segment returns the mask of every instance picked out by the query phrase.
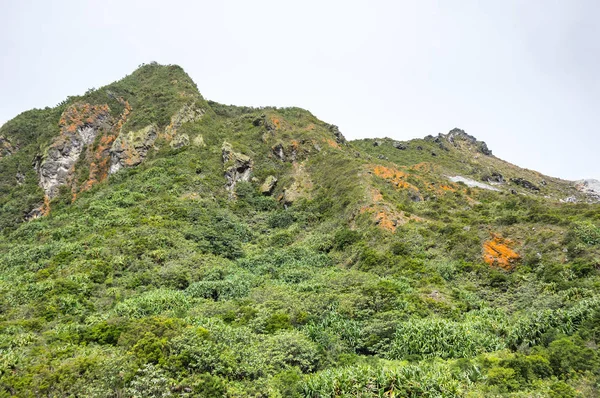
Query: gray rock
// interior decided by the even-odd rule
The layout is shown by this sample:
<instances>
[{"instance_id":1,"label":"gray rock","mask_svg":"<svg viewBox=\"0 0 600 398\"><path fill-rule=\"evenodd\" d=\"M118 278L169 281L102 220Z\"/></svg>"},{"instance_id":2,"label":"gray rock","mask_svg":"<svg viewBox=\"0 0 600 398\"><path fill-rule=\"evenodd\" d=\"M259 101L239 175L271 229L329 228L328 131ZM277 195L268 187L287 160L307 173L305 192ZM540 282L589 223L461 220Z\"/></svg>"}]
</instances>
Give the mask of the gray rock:
<instances>
[{"instance_id":1,"label":"gray rock","mask_svg":"<svg viewBox=\"0 0 600 398\"><path fill-rule=\"evenodd\" d=\"M230 197L235 197L235 185L240 181L249 181L253 166L253 160L248 156L240 153L234 152L232 146L228 142L224 142L222 146L222 158L224 166L224 175L227 181L226 186L227 190L230 191Z\"/></svg>"},{"instance_id":2,"label":"gray rock","mask_svg":"<svg viewBox=\"0 0 600 398\"><path fill-rule=\"evenodd\" d=\"M407 149L407 145L403 143L396 141L394 141L392 145L393 145L393 147L399 150L405 150Z\"/></svg>"},{"instance_id":3,"label":"gray rock","mask_svg":"<svg viewBox=\"0 0 600 398\"><path fill-rule=\"evenodd\" d=\"M329 125L328 127L330 132L334 134L337 143L342 145L346 145L347 141L336 125Z\"/></svg>"},{"instance_id":4,"label":"gray rock","mask_svg":"<svg viewBox=\"0 0 600 398\"><path fill-rule=\"evenodd\" d=\"M60 136L53 142L39 162L36 168L40 179L40 185L46 194L51 199L57 195L60 186L67 184L74 171L73 167L86 147L93 142L103 124L104 117L99 117L93 124L80 127L73 132L63 129Z\"/></svg>"},{"instance_id":5,"label":"gray rock","mask_svg":"<svg viewBox=\"0 0 600 398\"><path fill-rule=\"evenodd\" d=\"M455 146L458 146L459 142L463 142L470 146L475 148L479 152L483 154L488 156L492 155L492 151L488 148L486 143L478 140L474 137L468 134L463 130L457 128L453 128L448 134L444 135L439 135Z\"/></svg>"},{"instance_id":6,"label":"gray rock","mask_svg":"<svg viewBox=\"0 0 600 398\"><path fill-rule=\"evenodd\" d=\"M275 176L271 175L269 175L265 180L260 189L262 194L265 195L271 195L276 185L278 180Z\"/></svg>"},{"instance_id":7,"label":"gray rock","mask_svg":"<svg viewBox=\"0 0 600 398\"><path fill-rule=\"evenodd\" d=\"M524 188L529 189L535 191L540 191L540 188L536 186L532 183L522 178L510 178L511 182Z\"/></svg>"}]
</instances>

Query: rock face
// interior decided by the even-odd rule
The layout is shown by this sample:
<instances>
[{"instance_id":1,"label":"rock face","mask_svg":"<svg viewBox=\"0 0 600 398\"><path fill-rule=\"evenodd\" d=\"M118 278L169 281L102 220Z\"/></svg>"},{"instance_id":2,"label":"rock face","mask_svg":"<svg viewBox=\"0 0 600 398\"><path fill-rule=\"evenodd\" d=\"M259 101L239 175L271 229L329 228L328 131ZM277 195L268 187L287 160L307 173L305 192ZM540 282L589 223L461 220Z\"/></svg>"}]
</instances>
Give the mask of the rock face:
<instances>
[{"instance_id":1,"label":"rock face","mask_svg":"<svg viewBox=\"0 0 600 398\"><path fill-rule=\"evenodd\" d=\"M101 129L109 128L109 109L107 105L75 104L66 109L60 119L61 133L50 146L36 168L40 178L40 184L49 199L53 199L58 193L59 187L69 183L74 170L74 166L82 153L94 140Z\"/></svg>"},{"instance_id":2,"label":"rock face","mask_svg":"<svg viewBox=\"0 0 600 398\"><path fill-rule=\"evenodd\" d=\"M514 244L512 240L504 238L496 234L492 234L491 239L483 243L483 258L485 262L491 266L497 266L507 271L513 270L517 263L521 258L519 254L513 250Z\"/></svg>"},{"instance_id":3,"label":"rock face","mask_svg":"<svg viewBox=\"0 0 600 398\"><path fill-rule=\"evenodd\" d=\"M448 134L444 135L439 135L455 146L467 145L468 147L472 147L479 152L483 154L488 156L492 155L492 151L488 148L486 143L482 141L479 141L474 137L468 134L463 130L457 128L453 128Z\"/></svg>"},{"instance_id":4,"label":"rock face","mask_svg":"<svg viewBox=\"0 0 600 398\"><path fill-rule=\"evenodd\" d=\"M336 125L329 125L329 131L335 136L336 140L337 143L341 145L346 145L347 141Z\"/></svg>"},{"instance_id":5,"label":"rock face","mask_svg":"<svg viewBox=\"0 0 600 398\"><path fill-rule=\"evenodd\" d=\"M228 142L224 142L222 146L222 158L224 166L224 175L227 181L226 186L227 190L230 191L230 197L235 196L235 185L240 181L246 182L250 180L250 176L252 171L253 165L252 159L248 156L240 153L234 152L232 146Z\"/></svg>"},{"instance_id":6,"label":"rock face","mask_svg":"<svg viewBox=\"0 0 600 398\"><path fill-rule=\"evenodd\" d=\"M179 149L186 146L190 145L190 139L188 135L186 134L177 134L173 139L170 144L170 146L174 149Z\"/></svg>"},{"instance_id":7,"label":"rock face","mask_svg":"<svg viewBox=\"0 0 600 398\"><path fill-rule=\"evenodd\" d=\"M303 163L293 163L293 176L294 180L292 184L285 189L281 199L285 205L290 205L300 198L308 195L313 186L310 176L305 167Z\"/></svg>"},{"instance_id":8,"label":"rock face","mask_svg":"<svg viewBox=\"0 0 600 398\"><path fill-rule=\"evenodd\" d=\"M132 131L126 134L120 134L114 142L110 151L111 160L109 173L112 174L125 167L130 167L138 165L145 159L150 149L153 148L154 143L158 136L158 128L153 124L137 131Z\"/></svg>"},{"instance_id":9,"label":"rock face","mask_svg":"<svg viewBox=\"0 0 600 398\"><path fill-rule=\"evenodd\" d=\"M586 179L584 180L576 181L576 189L587 194L593 201L600 201L600 181L595 179Z\"/></svg>"},{"instance_id":10,"label":"rock face","mask_svg":"<svg viewBox=\"0 0 600 398\"><path fill-rule=\"evenodd\" d=\"M169 140L175 138L178 129L185 123L194 121L198 120L205 114L205 110L196 106L193 102L185 105L176 113L171 117L171 121L169 125L165 128L165 137ZM189 142L189 136L188 139Z\"/></svg>"},{"instance_id":11,"label":"rock face","mask_svg":"<svg viewBox=\"0 0 600 398\"><path fill-rule=\"evenodd\" d=\"M275 176L269 175L265 180L260 189L262 194L265 195L271 195L276 185L278 180Z\"/></svg>"}]
</instances>

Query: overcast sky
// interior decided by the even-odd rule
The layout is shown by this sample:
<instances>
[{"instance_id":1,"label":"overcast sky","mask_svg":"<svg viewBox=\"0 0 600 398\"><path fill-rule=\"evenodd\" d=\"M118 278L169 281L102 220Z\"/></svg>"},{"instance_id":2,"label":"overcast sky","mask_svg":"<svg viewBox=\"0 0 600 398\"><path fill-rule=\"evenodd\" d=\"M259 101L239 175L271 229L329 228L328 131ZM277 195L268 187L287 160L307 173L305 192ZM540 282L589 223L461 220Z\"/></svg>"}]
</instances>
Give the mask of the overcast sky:
<instances>
[{"instance_id":1,"label":"overcast sky","mask_svg":"<svg viewBox=\"0 0 600 398\"><path fill-rule=\"evenodd\" d=\"M458 127L486 142L496 155L517 165L567 179L600 178L600 3L596 1L547 0L491 1L261 1L125 1L55 1L0 0L0 125L26 109L55 105L70 95L82 94L89 88L103 86L132 72L141 63L179 64L191 75L205 98L228 104L259 106L298 106L309 110L320 119L338 125L348 139L387 136L402 140L440 133Z\"/></svg>"}]
</instances>

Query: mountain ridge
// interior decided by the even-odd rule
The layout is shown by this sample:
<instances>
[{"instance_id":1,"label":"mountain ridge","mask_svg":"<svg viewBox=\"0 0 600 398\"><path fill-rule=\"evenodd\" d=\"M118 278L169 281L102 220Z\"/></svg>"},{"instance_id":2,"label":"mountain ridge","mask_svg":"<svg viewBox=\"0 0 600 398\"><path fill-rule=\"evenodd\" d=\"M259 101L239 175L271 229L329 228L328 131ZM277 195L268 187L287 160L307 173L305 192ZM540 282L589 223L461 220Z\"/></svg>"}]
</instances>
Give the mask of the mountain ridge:
<instances>
[{"instance_id":1,"label":"mountain ridge","mask_svg":"<svg viewBox=\"0 0 600 398\"><path fill-rule=\"evenodd\" d=\"M156 396L256 397L403 396L597 396L600 364L600 213L594 185L567 181L517 167L494 156L486 144L456 127L445 134L402 142L390 138L346 140L339 128L300 108L242 107L207 101L181 67L147 64L121 80L49 108L24 112L0 128L0 396Z\"/></svg>"}]
</instances>

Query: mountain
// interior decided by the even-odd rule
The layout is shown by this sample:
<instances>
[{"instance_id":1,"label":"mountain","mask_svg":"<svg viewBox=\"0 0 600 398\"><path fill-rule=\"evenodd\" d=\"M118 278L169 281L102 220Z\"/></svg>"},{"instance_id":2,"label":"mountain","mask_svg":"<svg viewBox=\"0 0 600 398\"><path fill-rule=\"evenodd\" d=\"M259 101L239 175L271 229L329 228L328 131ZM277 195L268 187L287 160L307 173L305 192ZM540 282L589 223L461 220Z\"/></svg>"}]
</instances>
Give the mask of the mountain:
<instances>
[{"instance_id":1,"label":"mountain","mask_svg":"<svg viewBox=\"0 0 600 398\"><path fill-rule=\"evenodd\" d=\"M205 100L182 67L145 64L122 80L68 99L54 107L24 112L0 127L0 396L164 397L169 396L287 397L370 396L596 396L600 380L600 209L597 182L560 180L518 167L495 157L486 144L456 127L445 134L407 141L386 138L347 141L339 129L298 108L229 106Z\"/></svg>"}]
</instances>

